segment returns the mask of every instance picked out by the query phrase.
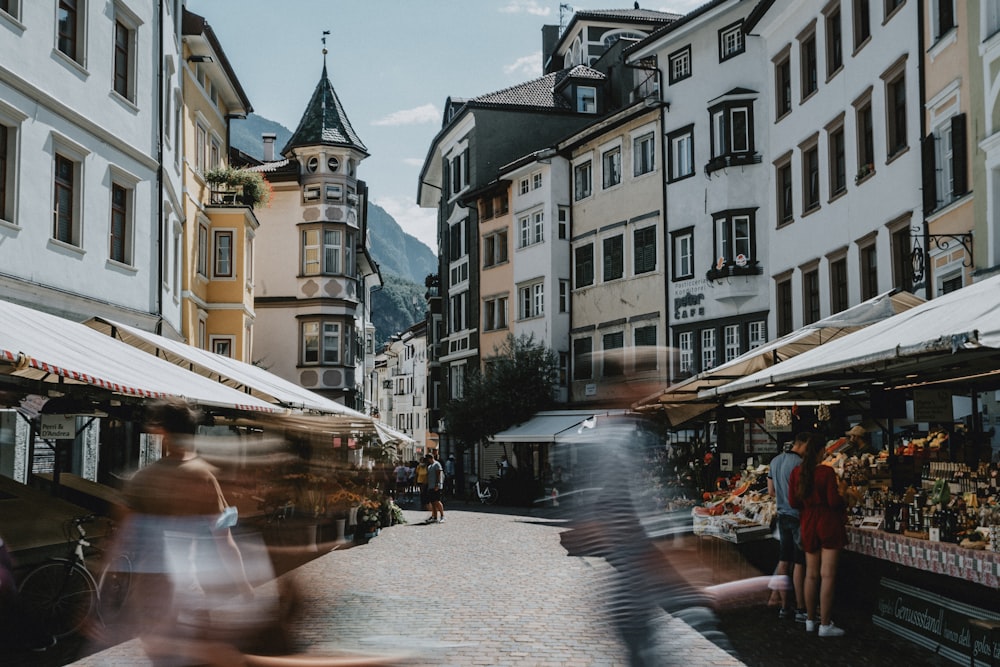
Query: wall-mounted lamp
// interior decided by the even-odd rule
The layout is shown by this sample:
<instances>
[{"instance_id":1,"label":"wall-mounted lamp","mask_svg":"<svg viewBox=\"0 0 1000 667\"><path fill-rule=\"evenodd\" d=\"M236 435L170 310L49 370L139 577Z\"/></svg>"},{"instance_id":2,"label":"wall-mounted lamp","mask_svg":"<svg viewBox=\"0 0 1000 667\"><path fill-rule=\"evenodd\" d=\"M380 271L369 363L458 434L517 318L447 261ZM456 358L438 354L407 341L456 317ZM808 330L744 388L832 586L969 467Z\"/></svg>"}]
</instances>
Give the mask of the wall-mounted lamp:
<instances>
[{"instance_id":1,"label":"wall-mounted lamp","mask_svg":"<svg viewBox=\"0 0 1000 667\"><path fill-rule=\"evenodd\" d=\"M210 63L214 62L214 57L207 55L192 55L187 58L188 62L197 63Z\"/></svg>"}]
</instances>

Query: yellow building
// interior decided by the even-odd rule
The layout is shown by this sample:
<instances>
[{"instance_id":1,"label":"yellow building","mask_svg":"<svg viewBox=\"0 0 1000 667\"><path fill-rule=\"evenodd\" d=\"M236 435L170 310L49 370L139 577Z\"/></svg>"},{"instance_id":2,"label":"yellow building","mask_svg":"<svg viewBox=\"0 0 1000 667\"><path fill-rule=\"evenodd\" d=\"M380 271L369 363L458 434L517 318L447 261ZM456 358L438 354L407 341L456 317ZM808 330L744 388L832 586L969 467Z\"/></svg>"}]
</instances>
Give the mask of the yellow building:
<instances>
[{"instance_id":1,"label":"yellow building","mask_svg":"<svg viewBox=\"0 0 1000 667\"><path fill-rule=\"evenodd\" d=\"M182 121L184 142L184 230L169 241L181 245L181 285L182 334L189 344L246 362L252 362L251 351L254 316L253 283L253 248L258 222L253 209L267 198L268 186L258 175L228 168L229 124L232 119L245 118L252 108L211 27L202 17L185 10L182 29L184 68Z\"/></svg>"}]
</instances>

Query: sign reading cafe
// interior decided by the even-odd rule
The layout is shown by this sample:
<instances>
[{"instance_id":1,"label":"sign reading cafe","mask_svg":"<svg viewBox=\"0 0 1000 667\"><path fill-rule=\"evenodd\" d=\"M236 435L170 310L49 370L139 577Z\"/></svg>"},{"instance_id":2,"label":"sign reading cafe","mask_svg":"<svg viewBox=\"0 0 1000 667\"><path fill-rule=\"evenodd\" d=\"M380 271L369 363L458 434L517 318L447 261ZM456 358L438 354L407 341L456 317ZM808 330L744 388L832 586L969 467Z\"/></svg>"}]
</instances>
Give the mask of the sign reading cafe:
<instances>
[{"instance_id":1,"label":"sign reading cafe","mask_svg":"<svg viewBox=\"0 0 1000 667\"><path fill-rule=\"evenodd\" d=\"M706 295L689 292L683 296L679 297L674 300L674 316L675 320L681 320L696 317L700 317L705 315L705 307L701 305Z\"/></svg>"}]
</instances>

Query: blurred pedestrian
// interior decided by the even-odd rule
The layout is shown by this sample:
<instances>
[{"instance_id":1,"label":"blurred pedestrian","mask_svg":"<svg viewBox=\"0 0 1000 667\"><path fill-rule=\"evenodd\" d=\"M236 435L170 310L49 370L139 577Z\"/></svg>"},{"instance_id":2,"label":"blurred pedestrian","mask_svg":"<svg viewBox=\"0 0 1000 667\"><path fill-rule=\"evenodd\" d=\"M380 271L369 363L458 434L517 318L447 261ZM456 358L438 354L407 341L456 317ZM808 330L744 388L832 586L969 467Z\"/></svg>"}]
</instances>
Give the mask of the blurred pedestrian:
<instances>
[{"instance_id":1,"label":"blurred pedestrian","mask_svg":"<svg viewBox=\"0 0 1000 667\"><path fill-rule=\"evenodd\" d=\"M455 481L456 469L455 456L451 453L444 463L445 481L445 492L450 498L454 498L455 494Z\"/></svg>"},{"instance_id":2,"label":"blurred pedestrian","mask_svg":"<svg viewBox=\"0 0 1000 667\"><path fill-rule=\"evenodd\" d=\"M444 522L445 518L442 497L444 482L444 470L440 462L436 460L432 453L427 455L427 478L426 482L428 503L430 507L431 515L424 523L435 523Z\"/></svg>"},{"instance_id":3,"label":"blurred pedestrian","mask_svg":"<svg viewBox=\"0 0 1000 667\"><path fill-rule=\"evenodd\" d=\"M429 503L427 496L427 456L425 453L420 459L414 470L414 480L419 496L420 508L430 510Z\"/></svg>"},{"instance_id":4,"label":"blurred pedestrian","mask_svg":"<svg viewBox=\"0 0 1000 667\"><path fill-rule=\"evenodd\" d=\"M805 555L801 548L800 525L800 512L789 504L789 479L793 469L800 465L810 437L810 433L804 432L796 436L789 450L778 454L770 463L768 478L768 492L776 500L779 541L779 559L773 580L781 603L779 618L804 622L807 618L804 594L805 568Z\"/></svg>"},{"instance_id":5,"label":"blurred pedestrian","mask_svg":"<svg viewBox=\"0 0 1000 667\"><path fill-rule=\"evenodd\" d=\"M802 463L792 471L789 483L789 504L801 512L800 526L802 545L806 561L805 588L805 601L807 613L806 630L811 632L817 629L816 615L817 593L820 612L818 631L819 637L838 637L844 635L844 630L834 625L831 618L837 568L840 551L846 544L846 503L839 490L837 476L832 467L821 464L824 453L824 443L817 435L811 435L805 450Z\"/></svg>"}]
</instances>

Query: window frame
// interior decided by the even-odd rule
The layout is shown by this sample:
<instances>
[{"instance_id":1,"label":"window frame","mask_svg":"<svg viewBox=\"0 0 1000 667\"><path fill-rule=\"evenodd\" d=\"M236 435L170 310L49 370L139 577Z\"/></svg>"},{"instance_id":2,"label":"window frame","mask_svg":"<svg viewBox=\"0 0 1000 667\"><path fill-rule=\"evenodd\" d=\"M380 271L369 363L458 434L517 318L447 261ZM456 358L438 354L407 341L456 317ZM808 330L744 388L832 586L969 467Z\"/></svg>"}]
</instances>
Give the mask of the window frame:
<instances>
[{"instance_id":1,"label":"window frame","mask_svg":"<svg viewBox=\"0 0 1000 667\"><path fill-rule=\"evenodd\" d=\"M651 131L638 136L633 139L633 176L636 177L655 171L655 133Z\"/></svg>"},{"instance_id":2,"label":"window frame","mask_svg":"<svg viewBox=\"0 0 1000 667\"><path fill-rule=\"evenodd\" d=\"M509 294L502 294L483 299L483 331L495 331L507 329L509 325L508 313L509 299Z\"/></svg>"},{"instance_id":3,"label":"window frame","mask_svg":"<svg viewBox=\"0 0 1000 667\"><path fill-rule=\"evenodd\" d=\"M509 262L508 233L507 227L484 234L483 239L483 268L487 269Z\"/></svg>"},{"instance_id":4,"label":"window frame","mask_svg":"<svg viewBox=\"0 0 1000 667\"><path fill-rule=\"evenodd\" d=\"M853 0L852 8L853 45L855 54L871 40L871 13L870 0Z\"/></svg>"},{"instance_id":5,"label":"window frame","mask_svg":"<svg viewBox=\"0 0 1000 667\"><path fill-rule=\"evenodd\" d=\"M792 81L790 46L786 46L773 60L774 72L776 122L791 113L793 108Z\"/></svg>"},{"instance_id":6,"label":"window frame","mask_svg":"<svg viewBox=\"0 0 1000 667\"><path fill-rule=\"evenodd\" d=\"M818 264L814 264L802 270L802 308L803 320L802 325L805 326L818 321L821 317L820 280L819 268Z\"/></svg>"},{"instance_id":7,"label":"window frame","mask_svg":"<svg viewBox=\"0 0 1000 667\"><path fill-rule=\"evenodd\" d=\"M112 91L134 106L136 102L138 64L137 60L139 31L142 21L123 4L117 0L114 4L114 32L112 42L113 55L112 62ZM120 29L125 31L124 44L120 40Z\"/></svg>"},{"instance_id":8,"label":"window frame","mask_svg":"<svg viewBox=\"0 0 1000 667\"><path fill-rule=\"evenodd\" d=\"M58 0L56 7L55 36L55 51L82 68L86 69L87 35L87 26L88 0ZM70 30L65 30L64 26Z\"/></svg>"},{"instance_id":9,"label":"window frame","mask_svg":"<svg viewBox=\"0 0 1000 667\"><path fill-rule=\"evenodd\" d=\"M818 134L811 137L800 145L801 165L801 199L803 216L810 214L821 208L821 191L819 143Z\"/></svg>"},{"instance_id":10,"label":"window frame","mask_svg":"<svg viewBox=\"0 0 1000 667\"><path fill-rule=\"evenodd\" d=\"M835 314L841 312L849 307L850 300L849 295L849 283L847 259L846 255L829 258L830 288L830 294L831 314Z\"/></svg>"},{"instance_id":11,"label":"window frame","mask_svg":"<svg viewBox=\"0 0 1000 667\"><path fill-rule=\"evenodd\" d=\"M0 222L18 228L18 184L19 176L21 125L27 116L20 112L8 107L0 101Z\"/></svg>"},{"instance_id":12,"label":"window frame","mask_svg":"<svg viewBox=\"0 0 1000 667\"><path fill-rule=\"evenodd\" d=\"M861 300L865 301L878 295L878 258L877 247L874 239L867 242L859 244L859 259L861 283Z\"/></svg>"},{"instance_id":13,"label":"window frame","mask_svg":"<svg viewBox=\"0 0 1000 667\"><path fill-rule=\"evenodd\" d=\"M544 317L545 313L545 299L544 278L537 278L518 285L517 289L518 299L518 320L521 321Z\"/></svg>"},{"instance_id":14,"label":"window frame","mask_svg":"<svg viewBox=\"0 0 1000 667\"><path fill-rule=\"evenodd\" d=\"M720 63L735 57L745 52L745 40L742 29L743 19L742 19L723 27L718 30L718 38L719 60ZM733 44L729 44L729 40L734 40Z\"/></svg>"},{"instance_id":15,"label":"window frame","mask_svg":"<svg viewBox=\"0 0 1000 667\"><path fill-rule=\"evenodd\" d=\"M593 167L592 159L591 158L574 165L573 170L574 192L574 201L580 201L593 195Z\"/></svg>"},{"instance_id":16,"label":"window frame","mask_svg":"<svg viewBox=\"0 0 1000 667\"><path fill-rule=\"evenodd\" d=\"M134 266L135 201L135 192L139 179L112 167L109 207L110 212L109 227L109 246L108 259L126 266ZM115 254L116 224L120 220L121 251L119 255ZM123 200L120 207L115 200L116 190L122 192ZM116 217L116 212L121 215Z\"/></svg>"},{"instance_id":17,"label":"window frame","mask_svg":"<svg viewBox=\"0 0 1000 667\"><path fill-rule=\"evenodd\" d=\"M596 276L595 265L595 250L593 241L576 246L573 250L573 265L574 269L573 274L573 289L580 289L594 285ZM589 259L580 255L589 252Z\"/></svg>"},{"instance_id":18,"label":"window frame","mask_svg":"<svg viewBox=\"0 0 1000 667\"><path fill-rule=\"evenodd\" d=\"M575 90L576 110L578 113L591 114L598 114L597 88L593 86L586 86L578 85Z\"/></svg>"},{"instance_id":19,"label":"window frame","mask_svg":"<svg viewBox=\"0 0 1000 667\"><path fill-rule=\"evenodd\" d=\"M625 258L624 233L607 236L602 239L602 282L608 282L621 279L625 277Z\"/></svg>"},{"instance_id":20,"label":"window frame","mask_svg":"<svg viewBox=\"0 0 1000 667\"><path fill-rule=\"evenodd\" d=\"M695 157L694 138L694 123L673 131L667 135L667 142L669 147L668 156L668 182L676 182L694 176L696 172L694 161ZM689 169L686 173L682 171L685 165L685 158Z\"/></svg>"},{"instance_id":21,"label":"window frame","mask_svg":"<svg viewBox=\"0 0 1000 667\"><path fill-rule=\"evenodd\" d=\"M856 153L858 164L858 171L855 180L857 184L866 179L875 172L875 163L876 159L875 148L873 107L871 96L871 88L870 88L852 104L855 110Z\"/></svg>"},{"instance_id":22,"label":"window frame","mask_svg":"<svg viewBox=\"0 0 1000 667\"><path fill-rule=\"evenodd\" d=\"M51 238L60 243L77 248L82 248L83 240L82 218L84 189L84 161L80 154L71 149L68 150L61 145L55 145L53 156L53 224L51 230ZM61 220L60 218L64 203L61 199L61 193L66 193L68 197L69 213ZM70 167L69 180L59 174L61 165ZM66 233L62 232L63 220L66 220Z\"/></svg>"},{"instance_id":23,"label":"window frame","mask_svg":"<svg viewBox=\"0 0 1000 667\"><path fill-rule=\"evenodd\" d=\"M758 264L757 253L755 209L730 209L713 214L713 226L715 255L725 268L750 269ZM738 225L744 220L746 224L746 236L741 235ZM745 244L747 252L734 252ZM740 255L745 256L741 264Z\"/></svg>"},{"instance_id":24,"label":"window frame","mask_svg":"<svg viewBox=\"0 0 1000 667\"><path fill-rule=\"evenodd\" d=\"M351 253L349 247L352 235L350 231L342 227L329 224L314 223L301 226L299 243L300 255L299 271L301 276L336 276L351 275ZM315 239L310 239L310 235L316 235ZM314 253L314 257L310 255L310 251Z\"/></svg>"},{"instance_id":25,"label":"window frame","mask_svg":"<svg viewBox=\"0 0 1000 667\"><path fill-rule=\"evenodd\" d=\"M710 121L712 160L728 156L745 156L754 154L755 150L753 99L741 99L723 102L708 108ZM741 113L745 116L744 125L744 132L741 138L745 141L746 147L741 150L734 149L737 130L736 116Z\"/></svg>"},{"instance_id":26,"label":"window frame","mask_svg":"<svg viewBox=\"0 0 1000 667\"><path fill-rule=\"evenodd\" d=\"M836 1L823 10L824 19L825 53L827 82L831 79L843 68L844 62L843 37L843 15L839 0Z\"/></svg>"},{"instance_id":27,"label":"window frame","mask_svg":"<svg viewBox=\"0 0 1000 667\"><path fill-rule=\"evenodd\" d=\"M800 103L804 102L817 92L819 83L818 74L819 67L818 60L818 47L815 26L811 27L799 36L800 92Z\"/></svg>"},{"instance_id":28,"label":"window frame","mask_svg":"<svg viewBox=\"0 0 1000 667\"><path fill-rule=\"evenodd\" d=\"M694 278L695 273L694 250L694 226L671 232L671 269L673 281L687 280ZM685 260L688 266L685 271Z\"/></svg>"},{"instance_id":29,"label":"window frame","mask_svg":"<svg viewBox=\"0 0 1000 667\"><path fill-rule=\"evenodd\" d=\"M213 279L223 278L230 279L236 277L235 259L235 250L236 232L232 229L212 229L212 236L213 258L212 265ZM228 252L222 242L223 239L228 239Z\"/></svg>"},{"instance_id":30,"label":"window frame","mask_svg":"<svg viewBox=\"0 0 1000 667\"><path fill-rule=\"evenodd\" d=\"M621 184L622 180L622 152L620 144L602 151L601 164L602 162L602 190L610 189Z\"/></svg>"},{"instance_id":31,"label":"window frame","mask_svg":"<svg viewBox=\"0 0 1000 667\"><path fill-rule=\"evenodd\" d=\"M593 357L593 338L590 336L574 338L572 342L573 376L573 381L584 380L590 380L594 379Z\"/></svg>"},{"instance_id":32,"label":"window frame","mask_svg":"<svg viewBox=\"0 0 1000 667\"><path fill-rule=\"evenodd\" d=\"M829 199L832 200L845 193L847 189L847 171L846 132L843 113L838 118L828 124L825 129L827 137L827 158Z\"/></svg>"},{"instance_id":33,"label":"window frame","mask_svg":"<svg viewBox=\"0 0 1000 667\"><path fill-rule=\"evenodd\" d=\"M209 238L209 225L200 221L198 224L197 241L196 274L205 278L209 278L209 265L211 257Z\"/></svg>"},{"instance_id":34,"label":"window frame","mask_svg":"<svg viewBox=\"0 0 1000 667\"><path fill-rule=\"evenodd\" d=\"M632 261L633 265L633 275L638 276L657 271L657 225L647 225L642 227L635 228L632 235L633 245Z\"/></svg>"},{"instance_id":35,"label":"window frame","mask_svg":"<svg viewBox=\"0 0 1000 667\"><path fill-rule=\"evenodd\" d=\"M792 164L792 152L790 151L774 162L775 172L776 201L775 199L776 227L781 227L793 223L795 219L794 192L794 176Z\"/></svg>"},{"instance_id":36,"label":"window frame","mask_svg":"<svg viewBox=\"0 0 1000 667\"><path fill-rule=\"evenodd\" d=\"M906 72L905 68L906 60L905 56L895 63L881 75L884 84L886 133L885 131L887 161L891 161L908 149L909 145L907 111L908 106Z\"/></svg>"},{"instance_id":37,"label":"window frame","mask_svg":"<svg viewBox=\"0 0 1000 667\"><path fill-rule=\"evenodd\" d=\"M792 295L792 283L791 276L787 274L783 276L775 278L775 311L776 333L778 337L791 333L794 329L794 313Z\"/></svg>"},{"instance_id":38,"label":"window frame","mask_svg":"<svg viewBox=\"0 0 1000 667\"><path fill-rule=\"evenodd\" d=\"M679 49L668 55L668 81L670 85L677 83L692 76L692 64L691 60L692 48L690 44ZM681 71L678 73L678 65Z\"/></svg>"}]
</instances>

